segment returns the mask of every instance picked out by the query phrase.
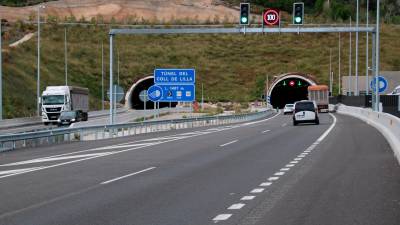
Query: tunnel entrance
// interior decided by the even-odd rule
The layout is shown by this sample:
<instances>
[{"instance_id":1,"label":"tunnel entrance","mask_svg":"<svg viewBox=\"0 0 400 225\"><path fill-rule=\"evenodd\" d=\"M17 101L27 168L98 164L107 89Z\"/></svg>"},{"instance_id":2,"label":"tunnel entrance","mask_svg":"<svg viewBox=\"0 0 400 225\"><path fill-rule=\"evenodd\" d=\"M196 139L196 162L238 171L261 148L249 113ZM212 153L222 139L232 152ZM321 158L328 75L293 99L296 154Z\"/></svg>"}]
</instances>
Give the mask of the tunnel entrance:
<instances>
[{"instance_id":1,"label":"tunnel entrance","mask_svg":"<svg viewBox=\"0 0 400 225\"><path fill-rule=\"evenodd\" d=\"M146 109L154 109L154 103L146 98L146 104L145 101L144 94L153 84L154 86L154 81L153 76L148 76L138 81L131 87L126 96L126 106L131 109L142 110L145 108L145 103L146 105ZM178 102L160 102L160 108L172 107L176 107L177 103Z\"/></svg>"},{"instance_id":2,"label":"tunnel entrance","mask_svg":"<svg viewBox=\"0 0 400 225\"><path fill-rule=\"evenodd\" d=\"M275 83L271 90L270 98L271 104L274 108L283 108L286 104L290 104L302 100L306 100L308 97L308 86L313 85L308 81L299 77L288 77L283 79L282 79Z\"/></svg>"}]
</instances>

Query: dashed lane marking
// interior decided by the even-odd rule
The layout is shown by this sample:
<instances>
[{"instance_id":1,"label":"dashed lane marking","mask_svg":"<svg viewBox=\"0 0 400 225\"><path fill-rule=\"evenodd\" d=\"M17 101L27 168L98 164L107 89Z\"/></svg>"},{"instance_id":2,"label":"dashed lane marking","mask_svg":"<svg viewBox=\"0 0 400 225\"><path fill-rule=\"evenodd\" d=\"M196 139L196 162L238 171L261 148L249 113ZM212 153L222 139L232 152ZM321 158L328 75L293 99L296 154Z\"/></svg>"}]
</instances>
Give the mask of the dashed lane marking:
<instances>
[{"instance_id":1,"label":"dashed lane marking","mask_svg":"<svg viewBox=\"0 0 400 225\"><path fill-rule=\"evenodd\" d=\"M272 177L268 178L268 181L275 181L279 179L279 177Z\"/></svg>"},{"instance_id":2,"label":"dashed lane marking","mask_svg":"<svg viewBox=\"0 0 400 225\"><path fill-rule=\"evenodd\" d=\"M240 199L240 200L245 201L252 200L256 197L254 196L245 196Z\"/></svg>"},{"instance_id":3,"label":"dashed lane marking","mask_svg":"<svg viewBox=\"0 0 400 225\"><path fill-rule=\"evenodd\" d=\"M257 188L253 189L250 193L260 193L264 191L266 189L262 188Z\"/></svg>"},{"instance_id":4,"label":"dashed lane marking","mask_svg":"<svg viewBox=\"0 0 400 225\"><path fill-rule=\"evenodd\" d=\"M269 186L273 183L271 182L266 182L262 183L258 186L267 187L265 186Z\"/></svg>"},{"instance_id":5,"label":"dashed lane marking","mask_svg":"<svg viewBox=\"0 0 400 225\"><path fill-rule=\"evenodd\" d=\"M129 174L119 177L106 181L100 183L102 184L108 184L122 179L142 173L155 169L157 167L149 167L149 168L139 171Z\"/></svg>"},{"instance_id":6,"label":"dashed lane marking","mask_svg":"<svg viewBox=\"0 0 400 225\"><path fill-rule=\"evenodd\" d=\"M333 122L331 126L310 146L302 153L297 156L296 156L295 160L291 161L290 163L285 165L285 167L281 168L280 171L275 173L274 177L270 177L269 176L268 181L275 181L279 179L279 176L282 176L286 173L281 171L288 171L298 163L301 159L305 157L329 134L331 130L335 127L337 119L334 115L330 114L330 115L333 119ZM221 220L226 220L232 216L232 214L221 214L219 215L213 219L215 223L216 223ZM242 203L238 203L230 206L228 209L234 209L241 208L245 205ZM262 188L256 188L252 190L251 189L250 193L260 193L264 191L266 189ZM240 199L243 200L252 200L257 196L245 196ZM266 187L272 185L272 182L264 182L259 185L259 186Z\"/></svg>"},{"instance_id":7,"label":"dashed lane marking","mask_svg":"<svg viewBox=\"0 0 400 225\"><path fill-rule=\"evenodd\" d=\"M228 209L231 210L236 210L240 209L246 205L242 203L239 203L231 205Z\"/></svg>"},{"instance_id":8,"label":"dashed lane marking","mask_svg":"<svg viewBox=\"0 0 400 225\"><path fill-rule=\"evenodd\" d=\"M220 147L224 147L231 144L235 143L239 140L235 140L221 145L220 146Z\"/></svg>"},{"instance_id":9,"label":"dashed lane marking","mask_svg":"<svg viewBox=\"0 0 400 225\"><path fill-rule=\"evenodd\" d=\"M223 221L228 219L233 215L231 214L219 214L221 215L217 215L214 219L213 217L213 221L217 222L219 221Z\"/></svg>"}]
</instances>

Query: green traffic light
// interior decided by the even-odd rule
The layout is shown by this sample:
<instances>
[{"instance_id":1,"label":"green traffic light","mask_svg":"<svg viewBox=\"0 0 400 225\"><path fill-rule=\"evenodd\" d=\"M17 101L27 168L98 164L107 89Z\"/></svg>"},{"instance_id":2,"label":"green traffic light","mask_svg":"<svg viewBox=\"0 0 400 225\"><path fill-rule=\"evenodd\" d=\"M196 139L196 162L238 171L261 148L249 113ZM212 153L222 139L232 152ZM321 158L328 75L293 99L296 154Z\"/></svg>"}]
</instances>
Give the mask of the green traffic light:
<instances>
[{"instance_id":1,"label":"green traffic light","mask_svg":"<svg viewBox=\"0 0 400 225\"><path fill-rule=\"evenodd\" d=\"M295 17L295 22L297 23L301 23L302 20L301 17Z\"/></svg>"},{"instance_id":2,"label":"green traffic light","mask_svg":"<svg viewBox=\"0 0 400 225\"><path fill-rule=\"evenodd\" d=\"M248 20L247 17L242 17L241 20L242 23L247 23Z\"/></svg>"}]
</instances>

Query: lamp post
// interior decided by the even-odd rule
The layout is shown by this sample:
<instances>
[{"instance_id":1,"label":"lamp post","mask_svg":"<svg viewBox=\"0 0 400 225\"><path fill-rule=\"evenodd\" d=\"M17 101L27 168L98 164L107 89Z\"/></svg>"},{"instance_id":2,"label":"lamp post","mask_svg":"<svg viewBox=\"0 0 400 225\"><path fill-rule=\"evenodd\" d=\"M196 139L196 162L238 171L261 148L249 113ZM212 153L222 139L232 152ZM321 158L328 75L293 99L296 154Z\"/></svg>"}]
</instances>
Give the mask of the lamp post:
<instances>
[{"instance_id":1,"label":"lamp post","mask_svg":"<svg viewBox=\"0 0 400 225\"><path fill-rule=\"evenodd\" d=\"M370 94L369 93L369 34L370 33L366 32L366 81L365 85L366 91L366 95ZM369 25L369 0L366 0L366 27L370 26Z\"/></svg>"},{"instance_id":2,"label":"lamp post","mask_svg":"<svg viewBox=\"0 0 400 225\"><path fill-rule=\"evenodd\" d=\"M41 109L40 102L40 22L40 11L41 7L43 9L46 7L43 5L39 5L37 9L37 22L38 26L37 45L37 116L40 116L40 107Z\"/></svg>"},{"instance_id":3,"label":"lamp post","mask_svg":"<svg viewBox=\"0 0 400 225\"><path fill-rule=\"evenodd\" d=\"M0 17L0 120L4 119L3 118L3 110L2 97L3 93L2 86L2 20Z\"/></svg>"},{"instance_id":4,"label":"lamp post","mask_svg":"<svg viewBox=\"0 0 400 225\"><path fill-rule=\"evenodd\" d=\"M379 63L380 57L380 44L379 40L380 36L380 0L377 0L377 7L376 26L376 39L375 44L376 42L375 49L376 47L375 52L376 55L375 60L375 109L376 111L380 111L379 106L379 86L378 79L380 67Z\"/></svg>"},{"instance_id":5,"label":"lamp post","mask_svg":"<svg viewBox=\"0 0 400 225\"><path fill-rule=\"evenodd\" d=\"M68 86L68 64L67 60L68 62L67 47L67 29L65 26L64 33L64 39L65 55L65 85Z\"/></svg>"},{"instance_id":6,"label":"lamp post","mask_svg":"<svg viewBox=\"0 0 400 225\"><path fill-rule=\"evenodd\" d=\"M358 60L359 40L359 31L358 33L359 25L359 0L357 0L356 19L356 29L357 27L356 36L356 48L355 70L355 95L358 96L359 94L358 70Z\"/></svg>"}]
</instances>

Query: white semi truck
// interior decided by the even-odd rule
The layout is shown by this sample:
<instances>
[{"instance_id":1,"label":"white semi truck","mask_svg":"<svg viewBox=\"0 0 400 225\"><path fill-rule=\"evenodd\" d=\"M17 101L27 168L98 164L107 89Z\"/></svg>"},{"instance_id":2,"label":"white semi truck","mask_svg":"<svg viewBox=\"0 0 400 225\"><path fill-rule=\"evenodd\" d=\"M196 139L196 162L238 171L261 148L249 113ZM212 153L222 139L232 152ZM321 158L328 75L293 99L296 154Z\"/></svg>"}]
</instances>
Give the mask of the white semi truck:
<instances>
[{"instance_id":1,"label":"white semi truck","mask_svg":"<svg viewBox=\"0 0 400 225\"><path fill-rule=\"evenodd\" d=\"M68 111L74 111L81 115L83 121L88 121L89 99L89 91L87 88L68 86L48 86L42 94L41 102L42 104L42 122L46 125L51 124L49 123L57 124L61 112Z\"/></svg>"}]
</instances>

